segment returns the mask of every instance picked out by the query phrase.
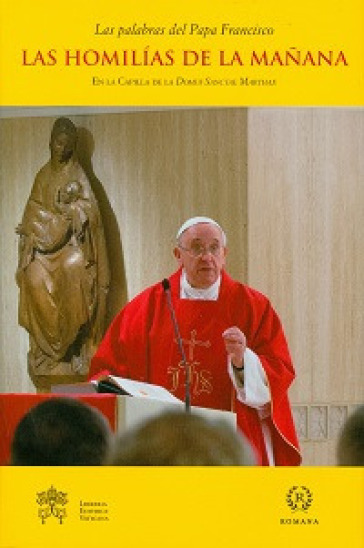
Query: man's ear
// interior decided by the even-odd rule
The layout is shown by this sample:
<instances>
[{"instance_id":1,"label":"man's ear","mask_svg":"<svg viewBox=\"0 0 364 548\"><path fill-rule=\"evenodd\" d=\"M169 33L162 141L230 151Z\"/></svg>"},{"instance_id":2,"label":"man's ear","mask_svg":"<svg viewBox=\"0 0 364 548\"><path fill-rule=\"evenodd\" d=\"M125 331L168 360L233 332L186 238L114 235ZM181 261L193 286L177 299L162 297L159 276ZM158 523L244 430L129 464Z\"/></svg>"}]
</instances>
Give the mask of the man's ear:
<instances>
[{"instance_id":1,"label":"man's ear","mask_svg":"<svg viewBox=\"0 0 364 548\"><path fill-rule=\"evenodd\" d=\"M176 258L178 262L179 266L181 266L182 262L181 251L179 247L175 247L173 251L173 254Z\"/></svg>"},{"instance_id":2,"label":"man's ear","mask_svg":"<svg viewBox=\"0 0 364 548\"><path fill-rule=\"evenodd\" d=\"M223 255L224 259L223 262L223 266L225 266L226 262L226 258L228 251L227 247L224 247L223 251Z\"/></svg>"}]
</instances>

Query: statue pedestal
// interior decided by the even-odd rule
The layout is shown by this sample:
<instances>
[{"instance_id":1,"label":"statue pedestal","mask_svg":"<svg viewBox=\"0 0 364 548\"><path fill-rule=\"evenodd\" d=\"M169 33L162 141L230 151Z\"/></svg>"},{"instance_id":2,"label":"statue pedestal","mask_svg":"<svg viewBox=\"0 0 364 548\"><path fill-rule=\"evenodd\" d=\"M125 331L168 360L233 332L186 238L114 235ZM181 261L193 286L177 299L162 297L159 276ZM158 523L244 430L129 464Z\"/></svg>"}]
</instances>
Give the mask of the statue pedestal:
<instances>
[{"instance_id":1,"label":"statue pedestal","mask_svg":"<svg viewBox=\"0 0 364 548\"><path fill-rule=\"evenodd\" d=\"M87 380L87 375L39 375L35 376L32 376L32 381L36 388L38 394L44 393L48 393L52 392L52 386L57 385L66 385L84 382Z\"/></svg>"},{"instance_id":2,"label":"statue pedestal","mask_svg":"<svg viewBox=\"0 0 364 548\"><path fill-rule=\"evenodd\" d=\"M40 363L35 360L31 352L28 353L28 369L29 375L38 393L47 393L51 392L51 387L55 385L71 384L83 382L87 380L89 370L89 366L91 357L95 351L95 347L89 343L88 347L85 346L79 356L74 355L70 361L54 362L49 359L43 359Z\"/></svg>"}]
</instances>

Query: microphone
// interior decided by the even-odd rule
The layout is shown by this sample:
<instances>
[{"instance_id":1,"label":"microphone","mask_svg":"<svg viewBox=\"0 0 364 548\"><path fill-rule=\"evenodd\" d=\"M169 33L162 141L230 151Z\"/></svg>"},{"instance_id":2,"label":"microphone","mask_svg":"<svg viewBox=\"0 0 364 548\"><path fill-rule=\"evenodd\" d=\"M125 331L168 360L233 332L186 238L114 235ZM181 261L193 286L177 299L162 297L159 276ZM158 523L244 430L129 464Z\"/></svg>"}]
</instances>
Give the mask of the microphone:
<instances>
[{"instance_id":1,"label":"microphone","mask_svg":"<svg viewBox=\"0 0 364 548\"><path fill-rule=\"evenodd\" d=\"M170 312L175 334L185 370L185 409L187 413L190 412L190 371L187 362L185 352L183 346L182 340L177 322L174 308L172 303L170 283L168 279L163 279L161 283L164 291L166 295L168 307Z\"/></svg>"}]
</instances>

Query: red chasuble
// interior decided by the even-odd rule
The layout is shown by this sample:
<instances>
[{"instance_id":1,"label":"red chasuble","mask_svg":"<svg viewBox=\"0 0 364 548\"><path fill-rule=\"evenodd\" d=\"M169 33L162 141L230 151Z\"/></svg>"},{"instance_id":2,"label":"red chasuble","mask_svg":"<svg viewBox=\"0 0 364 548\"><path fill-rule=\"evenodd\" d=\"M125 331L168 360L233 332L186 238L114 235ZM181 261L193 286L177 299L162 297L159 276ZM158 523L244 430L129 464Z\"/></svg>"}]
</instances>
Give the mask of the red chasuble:
<instances>
[{"instance_id":1,"label":"red chasuble","mask_svg":"<svg viewBox=\"0 0 364 548\"><path fill-rule=\"evenodd\" d=\"M295 374L280 321L267 298L259 292L233 280L223 271L218 301L211 301L180 299L180 282L181 270L170 277L172 299L183 342L190 373L191 385L191 405L196 406L236 411L238 426L256 449L259 463L264 465L268 463L259 415L255 409L242 403L237 399L227 369L227 357L222 336L223 330L236 325L245 334L248 347L258 355L265 371L271 395L271 416L265 420L270 429L276 465L299 465L301 458L287 393ZM183 400L185 385L185 374L163 288L160 283L147 289L133 299L116 317L109 328L91 363L90 376L95 377L106 373L161 385Z\"/></svg>"}]
</instances>

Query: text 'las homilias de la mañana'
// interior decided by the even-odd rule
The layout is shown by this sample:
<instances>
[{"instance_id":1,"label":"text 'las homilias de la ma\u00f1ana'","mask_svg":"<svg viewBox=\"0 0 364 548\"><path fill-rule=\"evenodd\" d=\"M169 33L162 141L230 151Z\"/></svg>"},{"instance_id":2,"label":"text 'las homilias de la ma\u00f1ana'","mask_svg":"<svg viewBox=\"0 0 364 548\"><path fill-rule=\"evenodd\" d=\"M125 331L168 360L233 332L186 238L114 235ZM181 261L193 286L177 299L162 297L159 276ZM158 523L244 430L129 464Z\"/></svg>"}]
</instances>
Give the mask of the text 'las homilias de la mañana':
<instances>
[{"instance_id":1,"label":"text 'las homilias de la ma\u00f1ana'","mask_svg":"<svg viewBox=\"0 0 364 548\"><path fill-rule=\"evenodd\" d=\"M286 67L290 66L331 67L344 67L350 65L346 55L343 50L336 51L331 49L325 50L301 50L295 47L282 50L261 50L243 51L235 49L223 50L210 50L206 49L198 50L191 49L177 50L171 49L157 50L147 47L140 49L101 50L95 49L63 49L62 51L52 48L45 50L38 50L22 49L21 54L21 64L26 67L39 66L52 66L61 65L71 67L85 66L136 67L157 67L182 66L186 67L201 66L219 66L223 67L244 66L279 66Z\"/></svg>"}]
</instances>

